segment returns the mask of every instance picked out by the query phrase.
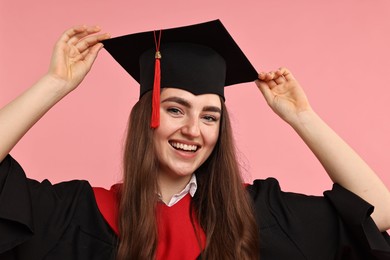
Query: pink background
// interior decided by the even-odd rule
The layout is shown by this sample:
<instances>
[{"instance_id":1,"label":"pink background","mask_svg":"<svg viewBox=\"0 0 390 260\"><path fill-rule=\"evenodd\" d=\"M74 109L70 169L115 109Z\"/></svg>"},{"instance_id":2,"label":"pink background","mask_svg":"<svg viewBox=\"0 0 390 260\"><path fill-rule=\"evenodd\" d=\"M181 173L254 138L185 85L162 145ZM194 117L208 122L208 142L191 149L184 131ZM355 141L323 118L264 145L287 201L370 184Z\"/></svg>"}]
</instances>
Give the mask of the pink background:
<instances>
[{"instance_id":1,"label":"pink background","mask_svg":"<svg viewBox=\"0 0 390 260\"><path fill-rule=\"evenodd\" d=\"M220 18L258 70L269 70L284 66L291 69L304 87L313 107L342 137L356 149L390 188L389 165L390 127L389 119L390 105L390 86L388 82L390 63L390 0L298 1L283 0L263 1L213 1L209 0L173 1L107 1L97 0L39 1L5 0L0 2L0 106L4 105L32 84L47 71L53 44L64 30L75 24L96 24L114 36L147 30L192 24ZM47 178L54 182L72 179L87 179L95 186L108 187L121 179L121 152L128 113L138 97L137 84L111 58L103 49L94 67L80 88L68 96L47 114L22 140L11 153L23 165L29 177L41 180ZM231 112L235 135L246 180L273 176L279 179L283 188L287 190L311 194L320 194L331 187L331 183L321 166L297 135L268 108L256 86L252 83L228 88L226 92L227 102Z\"/></svg>"}]
</instances>

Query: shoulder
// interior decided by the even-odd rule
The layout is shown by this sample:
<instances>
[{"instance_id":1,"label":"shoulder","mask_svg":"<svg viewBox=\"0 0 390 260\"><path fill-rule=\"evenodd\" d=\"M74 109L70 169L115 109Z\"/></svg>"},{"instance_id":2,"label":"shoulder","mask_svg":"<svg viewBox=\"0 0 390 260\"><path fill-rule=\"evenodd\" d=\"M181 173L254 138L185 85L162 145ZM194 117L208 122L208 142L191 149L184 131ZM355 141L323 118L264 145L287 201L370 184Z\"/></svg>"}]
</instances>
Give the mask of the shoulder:
<instances>
[{"instance_id":1,"label":"shoulder","mask_svg":"<svg viewBox=\"0 0 390 260\"><path fill-rule=\"evenodd\" d=\"M266 179L260 179L254 180L253 184L248 184L247 183L246 188L250 196L253 200L260 199L260 198L264 199L264 196L268 197L271 193L280 193L281 189L278 180L274 178L268 178Z\"/></svg>"},{"instance_id":2,"label":"shoulder","mask_svg":"<svg viewBox=\"0 0 390 260\"><path fill-rule=\"evenodd\" d=\"M291 222L292 218L300 221L312 217L319 217L332 215L333 210L329 202L323 196L314 196L291 192L286 192L282 190L277 179L273 178L268 178L264 180L255 180L252 185L248 185L246 189L247 189L249 196L252 200L255 212L260 216L260 223L262 218L270 221L277 218L277 222Z\"/></svg>"}]
</instances>

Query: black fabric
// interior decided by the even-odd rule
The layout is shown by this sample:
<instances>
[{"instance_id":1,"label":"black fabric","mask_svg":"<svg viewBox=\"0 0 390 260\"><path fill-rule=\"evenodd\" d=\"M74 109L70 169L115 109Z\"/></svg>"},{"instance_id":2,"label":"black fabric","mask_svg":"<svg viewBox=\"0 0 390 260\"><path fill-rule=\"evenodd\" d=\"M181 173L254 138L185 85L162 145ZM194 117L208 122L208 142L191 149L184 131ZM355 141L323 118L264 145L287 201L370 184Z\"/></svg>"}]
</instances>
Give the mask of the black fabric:
<instances>
[{"instance_id":1,"label":"black fabric","mask_svg":"<svg viewBox=\"0 0 390 260\"><path fill-rule=\"evenodd\" d=\"M190 43L168 43L162 45L160 49L163 54L163 58L161 58L161 88L169 87L182 89L190 92L195 95L206 94L216 94L224 98L224 90L226 74L226 61L216 52L207 46ZM146 92L153 89L155 66L155 49L150 49L140 56L140 65L141 69L140 74L140 93L141 97Z\"/></svg>"},{"instance_id":2,"label":"black fabric","mask_svg":"<svg viewBox=\"0 0 390 260\"><path fill-rule=\"evenodd\" d=\"M335 183L333 189L324 193L324 197L311 196L281 191L278 181L272 178L265 180L256 180L253 185L248 186L248 191L254 202L257 221L259 223L261 259L314 259L319 260L324 259L362 260L375 259L390 260L390 242L389 235L385 232L381 233L369 215L374 208L359 197Z\"/></svg>"},{"instance_id":3,"label":"black fabric","mask_svg":"<svg viewBox=\"0 0 390 260\"><path fill-rule=\"evenodd\" d=\"M12 157L8 156L0 165L0 260L59 259L114 259L117 246L117 238L99 212L90 185L84 181L72 181L53 185L46 181L39 183L33 180L26 179L23 170ZM246 188L253 200L260 233L261 260L298 259L382 259L390 259L390 242L387 233L380 233L372 220L369 216L373 209L368 203L336 184L331 191L326 191L324 197L309 196L293 193L282 192L277 181L271 178L266 180L258 180Z\"/></svg>"},{"instance_id":4,"label":"black fabric","mask_svg":"<svg viewBox=\"0 0 390 260\"><path fill-rule=\"evenodd\" d=\"M22 169L17 162L9 156L0 164L0 219L0 260L29 259L27 260L44 259L62 260L79 259L115 259L117 239L114 233L106 223L98 210L91 187L86 181L72 181L53 185L46 180L41 183L26 178Z\"/></svg>"},{"instance_id":5,"label":"black fabric","mask_svg":"<svg viewBox=\"0 0 390 260\"><path fill-rule=\"evenodd\" d=\"M191 93L222 93L224 86L247 82L251 82L257 79L258 75L256 71L248 59L223 25L220 20L216 20L203 23L180 27L161 30L161 46L171 43L190 43L209 47L221 56L226 61L226 66L223 64L226 76L222 85L216 85L211 90L203 87L197 84L198 81L191 77L184 81L175 79L175 84L178 88L180 84L184 84ZM126 35L109 39L102 41L104 47L110 54L135 80L141 84L140 96L153 89L154 67L150 69L150 64L154 64L154 53L150 54L151 61L146 63L141 63L147 65L146 71L142 72L145 68L140 65L140 57L148 50L156 50L156 45L153 31L144 32ZM183 60L183 55L176 55L176 57L172 57L169 62L177 62L176 67L183 67L179 69L185 73L179 77L184 78L186 74L190 74L193 67L192 65L188 66L188 62L184 59L185 62L180 64ZM161 68L162 72L161 77L174 78L168 75L163 67L165 56L164 50L161 50ZM213 75L207 72L207 76L211 79L209 85L216 80L215 77L219 78L221 74ZM215 62L207 65L210 66L215 66ZM160 31L156 30L157 39ZM145 75L141 78L142 73ZM145 81L148 76L150 78Z\"/></svg>"}]
</instances>

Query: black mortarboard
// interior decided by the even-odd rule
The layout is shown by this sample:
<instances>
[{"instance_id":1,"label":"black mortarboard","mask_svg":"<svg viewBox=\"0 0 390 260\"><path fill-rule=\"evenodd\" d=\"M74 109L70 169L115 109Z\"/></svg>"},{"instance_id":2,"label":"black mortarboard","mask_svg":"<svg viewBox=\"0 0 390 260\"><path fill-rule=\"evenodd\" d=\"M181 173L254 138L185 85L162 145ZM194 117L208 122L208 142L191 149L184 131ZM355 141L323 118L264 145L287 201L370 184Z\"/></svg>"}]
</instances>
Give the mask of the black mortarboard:
<instances>
[{"instance_id":1,"label":"black mortarboard","mask_svg":"<svg viewBox=\"0 0 390 260\"><path fill-rule=\"evenodd\" d=\"M104 47L113 57L140 85L140 96L149 91L155 89L156 81L163 87L172 87L186 90L196 95L210 93L217 94L224 98L224 86L253 81L258 77L257 72L228 32L219 20L209 22L187 26L156 31L137 33L109 39L103 41ZM159 93L156 101L159 108ZM152 127L158 127L158 120L156 125L152 123ZM158 112L157 107L153 112ZM161 54L161 58L157 55Z\"/></svg>"}]
</instances>

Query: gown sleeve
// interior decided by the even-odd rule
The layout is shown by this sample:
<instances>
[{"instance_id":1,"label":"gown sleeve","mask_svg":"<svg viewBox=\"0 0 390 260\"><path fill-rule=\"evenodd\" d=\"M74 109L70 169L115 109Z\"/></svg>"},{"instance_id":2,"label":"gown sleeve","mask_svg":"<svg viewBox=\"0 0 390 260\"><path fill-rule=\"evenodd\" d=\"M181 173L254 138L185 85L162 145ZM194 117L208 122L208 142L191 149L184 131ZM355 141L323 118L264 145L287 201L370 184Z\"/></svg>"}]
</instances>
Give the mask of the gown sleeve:
<instances>
[{"instance_id":1,"label":"gown sleeve","mask_svg":"<svg viewBox=\"0 0 390 260\"><path fill-rule=\"evenodd\" d=\"M97 207L93 192L88 182L76 180L53 185L47 180L40 182L26 178L23 169L9 154L0 164L0 259L8 260L19 259L115 259L116 237L102 217Z\"/></svg>"},{"instance_id":2,"label":"gown sleeve","mask_svg":"<svg viewBox=\"0 0 390 260\"><path fill-rule=\"evenodd\" d=\"M319 196L310 196L282 191L276 179L270 178L265 180L257 180L247 187L250 196L253 200L255 212L260 234L260 259L264 260L271 259L341 259L345 260L352 259L379 259L383 260L390 259L390 242L389 235L385 232L381 233L370 216L373 210L371 205L356 195L337 184L333 186L332 190L325 192L323 197Z\"/></svg>"}]
</instances>

